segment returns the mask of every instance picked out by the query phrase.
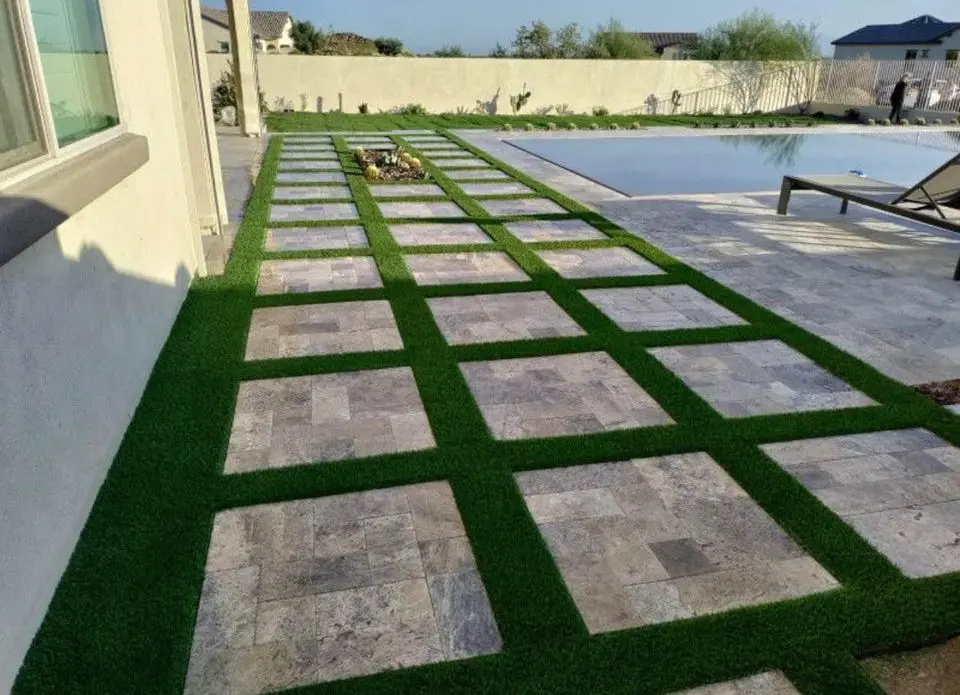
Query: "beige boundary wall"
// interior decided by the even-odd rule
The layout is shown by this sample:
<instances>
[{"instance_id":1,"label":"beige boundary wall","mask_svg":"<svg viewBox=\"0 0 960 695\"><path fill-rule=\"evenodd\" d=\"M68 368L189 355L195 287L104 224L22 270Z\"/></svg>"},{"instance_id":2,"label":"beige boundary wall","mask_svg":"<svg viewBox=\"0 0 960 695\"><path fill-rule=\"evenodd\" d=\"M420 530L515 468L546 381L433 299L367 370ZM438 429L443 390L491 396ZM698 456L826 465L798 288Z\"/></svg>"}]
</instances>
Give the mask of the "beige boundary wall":
<instances>
[{"instance_id":1,"label":"beige boundary wall","mask_svg":"<svg viewBox=\"0 0 960 695\"><path fill-rule=\"evenodd\" d=\"M498 114L511 114L510 96L519 93L525 84L532 95L522 113L535 114L538 110L564 103L576 113L588 113L596 106L604 106L613 113L645 111L648 97L667 101L675 89L685 94L715 86L721 79L707 62L692 61L540 60L525 59L368 57L259 55L258 60L260 82L270 109L316 110L321 98L323 111L336 110L342 93L342 109L348 113L357 113L360 103L367 103L372 113L410 103L422 103L430 113L475 111L479 103L490 104L499 92L496 104ZM226 68L228 55L208 54L211 82L215 83Z\"/></svg>"}]
</instances>

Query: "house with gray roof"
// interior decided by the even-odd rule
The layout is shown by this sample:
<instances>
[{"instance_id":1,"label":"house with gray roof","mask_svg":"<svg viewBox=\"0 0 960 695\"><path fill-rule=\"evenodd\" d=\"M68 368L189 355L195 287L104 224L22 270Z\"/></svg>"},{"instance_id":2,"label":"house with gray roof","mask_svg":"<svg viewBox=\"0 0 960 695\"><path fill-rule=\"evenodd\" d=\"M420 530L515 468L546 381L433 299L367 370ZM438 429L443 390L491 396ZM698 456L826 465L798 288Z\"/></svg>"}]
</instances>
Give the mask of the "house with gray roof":
<instances>
[{"instance_id":1,"label":"house with gray roof","mask_svg":"<svg viewBox=\"0 0 960 695\"><path fill-rule=\"evenodd\" d=\"M936 60L956 61L960 68L960 22L946 22L930 15L921 15L900 24L878 24L865 26L832 42L836 59L851 59L867 56L877 60Z\"/></svg>"},{"instance_id":2,"label":"house with gray roof","mask_svg":"<svg viewBox=\"0 0 960 695\"><path fill-rule=\"evenodd\" d=\"M293 51L294 44L291 35L293 24L292 16L288 12L278 11L258 11L250 10L251 29L256 51L268 53L289 53ZM224 9L202 7L201 11L205 49L207 53L230 53L230 36L228 12Z\"/></svg>"}]
</instances>

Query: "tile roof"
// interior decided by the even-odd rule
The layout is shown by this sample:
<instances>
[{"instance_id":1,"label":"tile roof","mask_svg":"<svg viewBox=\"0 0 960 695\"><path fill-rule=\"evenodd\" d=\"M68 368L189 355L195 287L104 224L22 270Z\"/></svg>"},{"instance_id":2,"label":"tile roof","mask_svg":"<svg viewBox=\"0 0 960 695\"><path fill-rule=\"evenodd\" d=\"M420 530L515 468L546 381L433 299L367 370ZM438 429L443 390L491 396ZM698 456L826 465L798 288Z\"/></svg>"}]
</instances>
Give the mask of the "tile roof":
<instances>
[{"instance_id":1,"label":"tile roof","mask_svg":"<svg viewBox=\"0 0 960 695\"><path fill-rule=\"evenodd\" d=\"M672 46L692 41L697 38L697 34L689 32L640 32L636 35L647 40L653 45L654 49L659 50L665 47Z\"/></svg>"},{"instance_id":2,"label":"tile roof","mask_svg":"<svg viewBox=\"0 0 960 695\"><path fill-rule=\"evenodd\" d=\"M928 15L922 15L900 24L869 25L861 28L832 42L833 45L885 45L939 43L943 37L960 28L960 22L944 22L935 17Z\"/></svg>"},{"instance_id":3,"label":"tile roof","mask_svg":"<svg viewBox=\"0 0 960 695\"><path fill-rule=\"evenodd\" d=\"M250 10L251 30L255 37L267 40L279 38L282 34L287 21L291 17L288 12L278 11L262 11ZM201 13L203 18L225 27L229 26L228 12L224 9L201 7Z\"/></svg>"}]
</instances>

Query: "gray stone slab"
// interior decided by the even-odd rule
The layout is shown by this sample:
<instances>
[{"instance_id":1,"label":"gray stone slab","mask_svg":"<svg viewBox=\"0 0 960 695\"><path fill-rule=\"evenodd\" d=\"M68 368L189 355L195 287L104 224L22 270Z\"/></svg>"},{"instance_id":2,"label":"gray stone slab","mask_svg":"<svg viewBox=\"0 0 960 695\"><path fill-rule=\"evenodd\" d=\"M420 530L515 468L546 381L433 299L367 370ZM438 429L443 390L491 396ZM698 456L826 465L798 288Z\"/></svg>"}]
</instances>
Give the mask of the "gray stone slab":
<instances>
[{"instance_id":1,"label":"gray stone slab","mask_svg":"<svg viewBox=\"0 0 960 695\"><path fill-rule=\"evenodd\" d=\"M346 220L356 220L360 217L354 203L317 203L315 204L271 204L269 220L273 222L300 222Z\"/></svg>"},{"instance_id":2,"label":"gray stone slab","mask_svg":"<svg viewBox=\"0 0 960 695\"><path fill-rule=\"evenodd\" d=\"M339 163L339 158L335 151L312 150L308 151L292 150L287 149L282 151L280 157L281 164L288 162L299 161L333 161Z\"/></svg>"},{"instance_id":3,"label":"gray stone slab","mask_svg":"<svg viewBox=\"0 0 960 695\"><path fill-rule=\"evenodd\" d=\"M273 191L273 200L288 200L334 199L351 200L352 196L349 186L326 185L324 186L276 186Z\"/></svg>"},{"instance_id":4,"label":"gray stone slab","mask_svg":"<svg viewBox=\"0 0 960 695\"><path fill-rule=\"evenodd\" d=\"M324 227L286 227L266 230L265 250L269 252L349 248L367 248L369 244L362 226L350 226L334 227L326 226Z\"/></svg>"},{"instance_id":5,"label":"gray stone slab","mask_svg":"<svg viewBox=\"0 0 960 695\"><path fill-rule=\"evenodd\" d=\"M473 223L414 223L390 225L389 229L399 245L407 246L463 244L492 243L492 239L477 225Z\"/></svg>"},{"instance_id":6,"label":"gray stone slab","mask_svg":"<svg viewBox=\"0 0 960 695\"><path fill-rule=\"evenodd\" d=\"M700 687L675 693L674 695L801 695L798 691L780 671L769 671L744 678Z\"/></svg>"},{"instance_id":7,"label":"gray stone slab","mask_svg":"<svg viewBox=\"0 0 960 695\"><path fill-rule=\"evenodd\" d=\"M506 223L505 227L508 231L519 239L524 242L574 241L587 240L601 240L609 238L600 231L582 220L573 219L571 220L536 220Z\"/></svg>"},{"instance_id":8,"label":"gray stone slab","mask_svg":"<svg viewBox=\"0 0 960 695\"><path fill-rule=\"evenodd\" d=\"M402 198L435 196L444 196L446 195L442 188L435 184L386 184L381 184L371 185L369 188L374 197L378 199L391 198Z\"/></svg>"},{"instance_id":9,"label":"gray stone slab","mask_svg":"<svg viewBox=\"0 0 960 695\"><path fill-rule=\"evenodd\" d=\"M563 208L549 199L543 198L526 198L528 199L505 200L479 200L478 203L489 215L502 217L547 214L560 214L568 212Z\"/></svg>"},{"instance_id":10,"label":"gray stone slab","mask_svg":"<svg viewBox=\"0 0 960 695\"><path fill-rule=\"evenodd\" d=\"M493 283L527 281L529 277L521 270L507 254L496 252L471 252L454 254L414 254L403 256L418 285L432 285L478 283Z\"/></svg>"},{"instance_id":11,"label":"gray stone slab","mask_svg":"<svg viewBox=\"0 0 960 695\"><path fill-rule=\"evenodd\" d=\"M497 169L492 168L482 169L468 169L464 168L458 169L449 169L442 167L444 170L444 175L454 181L472 181L495 180L512 180L509 175Z\"/></svg>"},{"instance_id":12,"label":"gray stone slab","mask_svg":"<svg viewBox=\"0 0 960 695\"><path fill-rule=\"evenodd\" d=\"M583 295L621 328L628 331L686 329L741 325L747 323L739 317L689 286L670 286L599 289L582 291Z\"/></svg>"},{"instance_id":13,"label":"gray stone slab","mask_svg":"<svg viewBox=\"0 0 960 695\"><path fill-rule=\"evenodd\" d=\"M537 252L541 259L565 278L574 278L641 276L662 274L664 271L628 248L617 247L615 248L549 250Z\"/></svg>"},{"instance_id":14,"label":"gray stone slab","mask_svg":"<svg viewBox=\"0 0 960 695\"><path fill-rule=\"evenodd\" d=\"M339 161L330 159L322 160L303 160L281 159L278 164L278 172L330 171L339 172L342 170Z\"/></svg>"},{"instance_id":15,"label":"gray stone slab","mask_svg":"<svg viewBox=\"0 0 960 695\"><path fill-rule=\"evenodd\" d=\"M465 212L453 202L399 202L391 203L379 202L378 205L383 216L388 219L407 218L453 218L466 216Z\"/></svg>"},{"instance_id":16,"label":"gray stone slab","mask_svg":"<svg viewBox=\"0 0 960 695\"><path fill-rule=\"evenodd\" d=\"M522 195L527 194L534 195L534 191L527 186L518 182L483 182L481 183L466 183L460 184L460 188L467 194L473 196L498 195Z\"/></svg>"},{"instance_id":17,"label":"gray stone slab","mask_svg":"<svg viewBox=\"0 0 960 695\"><path fill-rule=\"evenodd\" d=\"M351 258L287 260L264 261L261 265L260 274L257 290L257 294L269 294L313 292L382 287L382 283L374 260L369 257Z\"/></svg>"},{"instance_id":18,"label":"gray stone slab","mask_svg":"<svg viewBox=\"0 0 960 695\"><path fill-rule=\"evenodd\" d=\"M281 184L288 183L305 184L328 183L338 183L345 182L346 178L344 173L340 171L327 171L309 172L287 171L280 170L276 175L276 183Z\"/></svg>"},{"instance_id":19,"label":"gray stone slab","mask_svg":"<svg viewBox=\"0 0 960 695\"><path fill-rule=\"evenodd\" d=\"M484 160L476 157L464 157L462 158L444 158L435 160L434 164L441 169L461 169L470 167L485 168L492 166Z\"/></svg>"},{"instance_id":20,"label":"gray stone slab","mask_svg":"<svg viewBox=\"0 0 960 695\"><path fill-rule=\"evenodd\" d=\"M544 292L504 293L458 297L430 298L428 302L438 326L449 344L453 345L585 335L584 331Z\"/></svg>"}]
</instances>

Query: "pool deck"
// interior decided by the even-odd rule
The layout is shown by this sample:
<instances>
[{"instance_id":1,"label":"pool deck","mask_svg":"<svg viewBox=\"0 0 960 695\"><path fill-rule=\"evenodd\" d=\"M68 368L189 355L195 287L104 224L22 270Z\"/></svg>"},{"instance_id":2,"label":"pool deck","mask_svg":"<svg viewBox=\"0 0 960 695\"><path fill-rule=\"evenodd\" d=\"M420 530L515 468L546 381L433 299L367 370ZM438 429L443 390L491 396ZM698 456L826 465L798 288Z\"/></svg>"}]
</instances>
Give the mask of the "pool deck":
<instances>
[{"instance_id":1,"label":"pool deck","mask_svg":"<svg viewBox=\"0 0 960 695\"><path fill-rule=\"evenodd\" d=\"M462 130L455 134L551 187L591 207L614 222L755 301L837 345L891 377L909 384L960 378L960 283L950 280L960 252L960 237L854 205L842 218L836 200L818 194L796 194L789 217L775 215L780 180L771 181L769 192L630 198L509 145L508 139L546 138L701 136L743 134L744 130L720 129L659 128L647 131L531 133L503 133ZM947 128L897 128L897 133L957 132ZM841 126L828 131L880 133L877 128ZM751 129L749 134L784 133L784 129ZM811 134L807 129L786 131Z\"/></svg>"}]
</instances>

